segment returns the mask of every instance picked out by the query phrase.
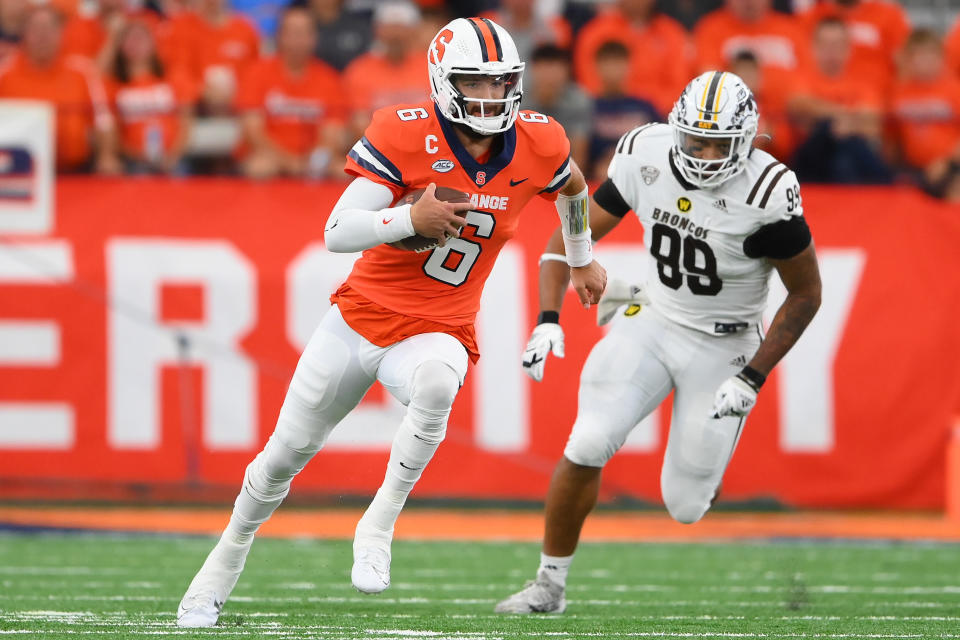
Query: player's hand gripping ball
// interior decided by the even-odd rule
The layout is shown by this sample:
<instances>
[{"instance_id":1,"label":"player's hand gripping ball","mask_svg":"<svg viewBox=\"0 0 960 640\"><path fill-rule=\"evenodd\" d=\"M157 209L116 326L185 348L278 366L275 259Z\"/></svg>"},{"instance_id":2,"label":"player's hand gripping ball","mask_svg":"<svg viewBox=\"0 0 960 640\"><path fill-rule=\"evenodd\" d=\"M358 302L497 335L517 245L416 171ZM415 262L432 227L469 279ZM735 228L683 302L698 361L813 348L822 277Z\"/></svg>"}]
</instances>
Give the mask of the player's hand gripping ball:
<instances>
[{"instance_id":1,"label":"player's hand gripping ball","mask_svg":"<svg viewBox=\"0 0 960 640\"><path fill-rule=\"evenodd\" d=\"M395 248L418 252L428 251L438 246L439 242L437 238L429 237L420 234L416 234L389 244ZM460 203L469 203L470 199L468 194L457 189L437 185L434 195L436 199L443 202ZM420 188L407 193L397 202L397 206L407 204L413 204L420 200L426 189ZM465 219L468 211L456 211L455 215Z\"/></svg>"}]
</instances>

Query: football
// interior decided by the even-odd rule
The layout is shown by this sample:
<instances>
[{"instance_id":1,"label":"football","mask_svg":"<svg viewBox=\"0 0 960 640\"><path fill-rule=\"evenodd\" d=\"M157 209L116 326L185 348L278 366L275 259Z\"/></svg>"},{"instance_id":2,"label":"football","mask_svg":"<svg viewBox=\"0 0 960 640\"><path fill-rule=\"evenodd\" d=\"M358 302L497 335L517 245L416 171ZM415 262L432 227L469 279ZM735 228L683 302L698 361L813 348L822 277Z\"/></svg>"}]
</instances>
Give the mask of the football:
<instances>
[{"instance_id":1,"label":"football","mask_svg":"<svg viewBox=\"0 0 960 640\"><path fill-rule=\"evenodd\" d=\"M389 244L396 248L410 251L421 252L433 249L438 245L437 239L417 234ZM435 193L436 199L444 202L465 203L470 202L469 195L459 190L437 185ZM396 205L412 204L418 201L422 196L426 189L420 188L406 194L398 201ZM467 211L458 211L456 215L465 219Z\"/></svg>"}]
</instances>

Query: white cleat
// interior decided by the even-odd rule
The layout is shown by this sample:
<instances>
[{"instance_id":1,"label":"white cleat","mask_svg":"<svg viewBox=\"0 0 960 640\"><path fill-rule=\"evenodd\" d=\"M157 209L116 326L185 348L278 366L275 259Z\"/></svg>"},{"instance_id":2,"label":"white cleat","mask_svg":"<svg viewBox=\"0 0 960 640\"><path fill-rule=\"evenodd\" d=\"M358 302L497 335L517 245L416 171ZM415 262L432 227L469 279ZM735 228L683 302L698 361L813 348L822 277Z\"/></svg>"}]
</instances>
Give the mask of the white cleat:
<instances>
[{"instance_id":1,"label":"white cleat","mask_svg":"<svg viewBox=\"0 0 960 640\"><path fill-rule=\"evenodd\" d=\"M527 582L525 588L497 604L493 610L497 613L513 613L518 614L541 613L563 613L566 607L565 592L564 587L551 581L544 571L539 571L536 580Z\"/></svg>"},{"instance_id":2,"label":"white cleat","mask_svg":"<svg viewBox=\"0 0 960 640\"><path fill-rule=\"evenodd\" d=\"M387 589L390 584L390 564L391 560L389 552L378 546L355 546L354 553L354 561L351 573L352 584L358 591L369 594L379 593Z\"/></svg>"},{"instance_id":3,"label":"white cleat","mask_svg":"<svg viewBox=\"0 0 960 640\"><path fill-rule=\"evenodd\" d=\"M183 598L178 608L177 617L177 626L184 628L205 628L215 626L221 613L224 600L212 590L194 591L189 591Z\"/></svg>"},{"instance_id":4,"label":"white cleat","mask_svg":"<svg viewBox=\"0 0 960 640\"><path fill-rule=\"evenodd\" d=\"M234 587L242 571L250 545L241 545L225 541L221 539L209 555L200 570L193 579L179 605L177 615L177 626L187 628L202 628L215 626L217 622L223 606Z\"/></svg>"}]
</instances>

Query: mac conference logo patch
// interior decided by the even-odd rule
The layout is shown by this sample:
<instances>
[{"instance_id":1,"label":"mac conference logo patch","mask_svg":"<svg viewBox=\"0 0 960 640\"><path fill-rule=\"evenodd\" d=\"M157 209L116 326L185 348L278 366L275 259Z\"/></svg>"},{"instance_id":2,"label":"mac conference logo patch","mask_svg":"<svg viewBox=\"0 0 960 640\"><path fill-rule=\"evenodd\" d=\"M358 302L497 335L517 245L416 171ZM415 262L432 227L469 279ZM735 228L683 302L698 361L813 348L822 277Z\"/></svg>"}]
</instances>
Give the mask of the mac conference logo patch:
<instances>
[{"instance_id":1,"label":"mac conference logo patch","mask_svg":"<svg viewBox=\"0 0 960 640\"><path fill-rule=\"evenodd\" d=\"M441 159L433 163L432 169L440 173L445 173L451 171L455 167L455 163L453 161L445 159Z\"/></svg>"},{"instance_id":2,"label":"mac conference logo patch","mask_svg":"<svg viewBox=\"0 0 960 640\"><path fill-rule=\"evenodd\" d=\"M680 197L677 202L677 206L680 212L685 213L689 212L692 207L692 202L688 198L684 197Z\"/></svg>"}]
</instances>

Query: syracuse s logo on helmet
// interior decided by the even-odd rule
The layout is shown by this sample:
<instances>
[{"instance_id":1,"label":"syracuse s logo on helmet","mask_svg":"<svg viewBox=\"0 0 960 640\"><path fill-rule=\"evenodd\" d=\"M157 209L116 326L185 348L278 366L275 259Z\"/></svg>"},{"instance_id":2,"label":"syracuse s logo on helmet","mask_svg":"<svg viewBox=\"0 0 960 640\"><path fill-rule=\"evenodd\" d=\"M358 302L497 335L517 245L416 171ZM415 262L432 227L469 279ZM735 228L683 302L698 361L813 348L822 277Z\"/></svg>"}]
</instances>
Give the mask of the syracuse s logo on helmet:
<instances>
[{"instance_id":1,"label":"syracuse s logo on helmet","mask_svg":"<svg viewBox=\"0 0 960 640\"><path fill-rule=\"evenodd\" d=\"M454 34L450 29L443 29L435 38L431 46L431 54L434 63L440 63L444 56L446 48Z\"/></svg>"}]
</instances>

